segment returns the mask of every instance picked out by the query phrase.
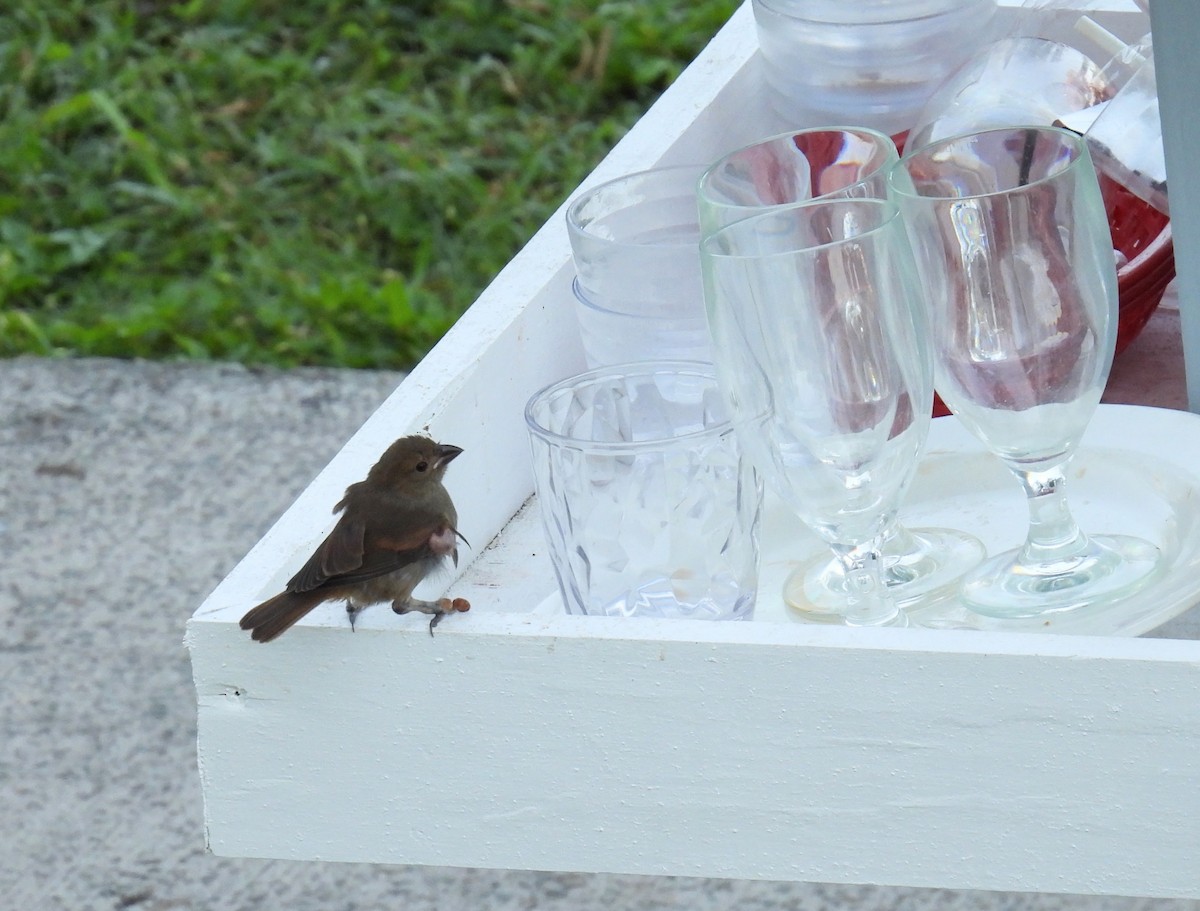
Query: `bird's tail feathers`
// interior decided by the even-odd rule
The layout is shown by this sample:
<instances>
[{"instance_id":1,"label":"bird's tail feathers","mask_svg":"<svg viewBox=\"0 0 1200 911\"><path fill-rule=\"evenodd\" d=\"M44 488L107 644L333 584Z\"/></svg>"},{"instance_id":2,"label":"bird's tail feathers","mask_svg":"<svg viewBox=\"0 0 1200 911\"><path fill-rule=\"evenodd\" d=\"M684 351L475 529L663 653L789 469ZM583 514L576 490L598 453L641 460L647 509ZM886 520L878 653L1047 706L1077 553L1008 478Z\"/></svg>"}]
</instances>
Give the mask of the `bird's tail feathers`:
<instances>
[{"instance_id":1,"label":"bird's tail feathers","mask_svg":"<svg viewBox=\"0 0 1200 911\"><path fill-rule=\"evenodd\" d=\"M325 599L322 592L292 592L286 591L250 609L241 619L239 624L242 630L252 630L252 639L261 642L271 641L283 633Z\"/></svg>"}]
</instances>

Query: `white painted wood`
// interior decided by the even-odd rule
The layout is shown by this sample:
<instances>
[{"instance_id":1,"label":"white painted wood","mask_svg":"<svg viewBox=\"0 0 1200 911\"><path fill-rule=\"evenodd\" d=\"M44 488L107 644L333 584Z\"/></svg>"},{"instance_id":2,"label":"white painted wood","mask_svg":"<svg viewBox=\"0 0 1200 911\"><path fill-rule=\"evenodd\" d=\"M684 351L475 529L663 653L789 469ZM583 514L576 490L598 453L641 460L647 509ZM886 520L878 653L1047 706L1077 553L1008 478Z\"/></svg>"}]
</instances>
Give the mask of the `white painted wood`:
<instances>
[{"instance_id":1,"label":"white painted wood","mask_svg":"<svg viewBox=\"0 0 1200 911\"><path fill-rule=\"evenodd\" d=\"M556 870L604 871L1162 896L1200 896L1200 657L1196 643L897 630L857 631L797 625L612 622L606 618L482 616L467 631L447 623L432 642L423 630L324 634L309 628L290 633L288 647L263 649L212 624L196 624L190 633L199 691L210 847L218 854Z\"/></svg>"},{"instance_id":2,"label":"white painted wood","mask_svg":"<svg viewBox=\"0 0 1200 911\"><path fill-rule=\"evenodd\" d=\"M903 884L974 888L1200 897L1200 641L913 630L846 630L764 620L742 624L636 621L561 616L534 509L524 508L532 488L522 409L531 391L583 365L570 307L569 250L560 208L464 317L195 613L187 632L199 702L199 758L209 847L224 855ZM468 596L474 607L427 636L425 619L369 610L351 634L340 606L320 609L275 644L255 645L235 625L245 608L277 589L331 525L330 506L396 436L419 428L466 448L447 476L467 536L480 550L472 561L429 586ZM747 4L585 183L660 163L701 162L777 129L762 103L752 19ZM1195 635L1186 617L1175 629Z\"/></svg>"}]
</instances>

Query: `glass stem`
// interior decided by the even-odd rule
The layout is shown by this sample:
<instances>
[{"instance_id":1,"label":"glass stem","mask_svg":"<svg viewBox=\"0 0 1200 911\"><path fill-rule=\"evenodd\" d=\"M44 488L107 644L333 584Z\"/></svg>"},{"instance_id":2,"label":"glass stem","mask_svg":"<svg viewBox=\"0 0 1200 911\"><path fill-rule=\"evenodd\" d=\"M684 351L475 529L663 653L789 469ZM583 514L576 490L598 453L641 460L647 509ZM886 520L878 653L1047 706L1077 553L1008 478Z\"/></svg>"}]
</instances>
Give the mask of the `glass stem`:
<instances>
[{"instance_id":1,"label":"glass stem","mask_svg":"<svg viewBox=\"0 0 1200 911\"><path fill-rule=\"evenodd\" d=\"M860 626L896 625L903 617L884 583L882 573L882 559L876 541L871 544L845 548L837 548L837 554L843 566L846 585L847 601L844 618L847 625Z\"/></svg>"},{"instance_id":2,"label":"glass stem","mask_svg":"<svg viewBox=\"0 0 1200 911\"><path fill-rule=\"evenodd\" d=\"M918 547L917 541L904 525L894 518L887 525L882 533L879 550L883 555L892 554L909 554Z\"/></svg>"},{"instance_id":3,"label":"glass stem","mask_svg":"<svg viewBox=\"0 0 1200 911\"><path fill-rule=\"evenodd\" d=\"M1026 492L1029 514L1029 526L1028 535L1020 557L1020 562L1045 566L1062 565L1063 569L1083 556L1088 548L1088 540L1073 518L1066 498L1065 479L1061 465L1043 470L1015 470Z\"/></svg>"}]
</instances>

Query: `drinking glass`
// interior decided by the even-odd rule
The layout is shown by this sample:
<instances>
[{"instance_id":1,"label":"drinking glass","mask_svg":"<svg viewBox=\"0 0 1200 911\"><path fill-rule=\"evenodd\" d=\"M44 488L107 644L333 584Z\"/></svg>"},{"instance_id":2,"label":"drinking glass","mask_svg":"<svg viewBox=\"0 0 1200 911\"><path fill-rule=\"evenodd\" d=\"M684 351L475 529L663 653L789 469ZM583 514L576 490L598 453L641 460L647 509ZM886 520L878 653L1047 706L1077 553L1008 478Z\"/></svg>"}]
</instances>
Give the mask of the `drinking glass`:
<instances>
[{"instance_id":1,"label":"drinking glass","mask_svg":"<svg viewBox=\"0 0 1200 911\"><path fill-rule=\"evenodd\" d=\"M837 556L847 584L836 616L848 625L908 624L882 577L880 544L910 481L929 426L933 394L932 376L918 323L919 292L904 227L895 205L885 200L832 199L769 210L720 229L701 242L706 302L718 376L741 445L770 485Z\"/></svg>"},{"instance_id":2,"label":"drinking glass","mask_svg":"<svg viewBox=\"0 0 1200 911\"><path fill-rule=\"evenodd\" d=\"M786 123L826 123L846 120L895 134L907 129L929 94L993 33L998 5L995 0L753 0L752 7L760 48L764 81L773 108Z\"/></svg>"},{"instance_id":3,"label":"drinking glass","mask_svg":"<svg viewBox=\"0 0 1200 911\"><path fill-rule=\"evenodd\" d=\"M535 487L552 560L568 612L603 616L744 620L752 616L756 594L762 485L752 465L743 457L725 408L711 363L656 361L602 368L565 379L537 392L528 402L525 414L532 449Z\"/></svg>"},{"instance_id":4,"label":"drinking glass","mask_svg":"<svg viewBox=\"0 0 1200 911\"><path fill-rule=\"evenodd\" d=\"M810 199L830 196L876 198L885 198L887 172L899 157L893 139L878 131L862 127L820 127L773 135L728 153L703 172L697 187L701 234L706 236L721 227L770 207L791 205Z\"/></svg>"},{"instance_id":5,"label":"drinking glass","mask_svg":"<svg viewBox=\"0 0 1200 911\"><path fill-rule=\"evenodd\" d=\"M777 134L729 153L703 172L696 189L703 237L746 217L814 198L886 198L888 173L899 157L893 139L877 131L858 127L824 127ZM976 537L946 528L907 528L898 518L886 529L882 546L885 581L900 606L907 607L931 599L936 593L952 593L955 582L982 560L986 549ZM823 558L796 569L785 583L784 601L792 608L816 617L836 619L845 600L846 582L840 560Z\"/></svg>"},{"instance_id":6,"label":"drinking glass","mask_svg":"<svg viewBox=\"0 0 1200 911\"><path fill-rule=\"evenodd\" d=\"M586 360L594 368L629 362L665 359L710 361L710 342L704 317L698 252L699 230L695 193L700 166L674 166L629 173L586 190L570 203L565 216L577 275L573 283L577 314Z\"/></svg>"},{"instance_id":7,"label":"drinking glass","mask_svg":"<svg viewBox=\"0 0 1200 911\"><path fill-rule=\"evenodd\" d=\"M1110 233L1096 176L1083 138L1052 126L988 129L934 143L905 157L891 175L891 189L907 220L928 302L938 390L951 410L1019 478L1029 505L1029 532L1024 546L990 559L966 577L961 595L967 607L987 617L1032 617L1104 603L1136 589L1151 578L1160 556L1156 546L1124 535L1087 536L1078 528L1066 501L1064 471L1100 399L1113 358L1117 324L1117 282Z\"/></svg>"}]
</instances>

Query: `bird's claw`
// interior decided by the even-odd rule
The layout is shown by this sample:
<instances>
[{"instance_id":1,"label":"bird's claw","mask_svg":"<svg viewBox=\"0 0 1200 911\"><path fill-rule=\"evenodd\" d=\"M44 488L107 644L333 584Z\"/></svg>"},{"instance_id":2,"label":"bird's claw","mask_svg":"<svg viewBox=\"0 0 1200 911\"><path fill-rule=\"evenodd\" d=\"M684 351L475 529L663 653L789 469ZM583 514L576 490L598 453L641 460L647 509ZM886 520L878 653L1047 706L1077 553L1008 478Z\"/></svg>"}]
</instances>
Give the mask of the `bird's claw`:
<instances>
[{"instance_id":1,"label":"bird's claw","mask_svg":"<svg viewBox=\"0 0 1200 911\"><path fill-rule=\"evenodd\" d=\"M393 602L393 611L398 614L403 614L415 611L430 614L429 634L433 636L433 630L441 621L446 614L457 612L467 612L470 608L470 603L464 598L443 598L435 602L420 601L398 602Z\"/></svg>"}]
</instances>

